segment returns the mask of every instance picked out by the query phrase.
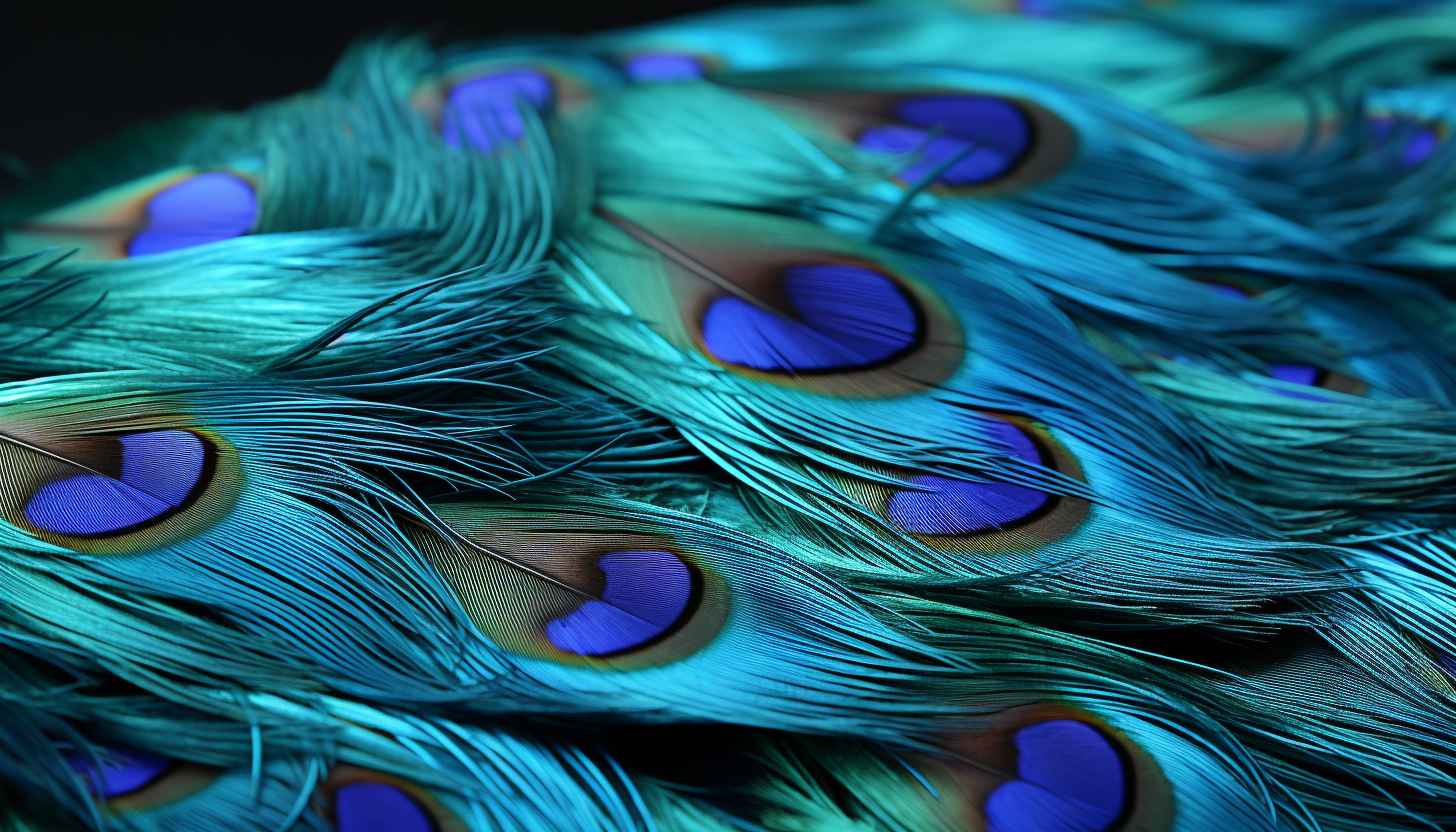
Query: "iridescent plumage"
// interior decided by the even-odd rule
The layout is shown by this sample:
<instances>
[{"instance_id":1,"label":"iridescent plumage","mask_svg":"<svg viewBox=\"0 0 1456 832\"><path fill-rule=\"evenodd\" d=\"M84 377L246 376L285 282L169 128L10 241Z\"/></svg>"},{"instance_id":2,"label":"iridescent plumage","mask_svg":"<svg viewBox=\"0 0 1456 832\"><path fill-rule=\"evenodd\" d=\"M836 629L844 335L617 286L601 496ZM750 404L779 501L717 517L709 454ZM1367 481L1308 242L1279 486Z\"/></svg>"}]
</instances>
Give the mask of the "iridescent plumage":
<instances>
[{"instance_id":1,"label":"iridescent plumage","mask_svg":"<svg viewBox=\"0 0 1456 832\"><path fill-rule=\"evenodd\" d=\"M1456 821L1456 305L1450 301L1455 99L1444 58L1456 43L1456 12L1443 2L1047 2L897 3L732 11L587 37L438 45L410 37L361 41L320 88L240 113L172 119L119 135L6 198L0 217L0 826L9 829L402 832L513 830L1163 832L1450 828Z\"/></svg>"}]
</instances>

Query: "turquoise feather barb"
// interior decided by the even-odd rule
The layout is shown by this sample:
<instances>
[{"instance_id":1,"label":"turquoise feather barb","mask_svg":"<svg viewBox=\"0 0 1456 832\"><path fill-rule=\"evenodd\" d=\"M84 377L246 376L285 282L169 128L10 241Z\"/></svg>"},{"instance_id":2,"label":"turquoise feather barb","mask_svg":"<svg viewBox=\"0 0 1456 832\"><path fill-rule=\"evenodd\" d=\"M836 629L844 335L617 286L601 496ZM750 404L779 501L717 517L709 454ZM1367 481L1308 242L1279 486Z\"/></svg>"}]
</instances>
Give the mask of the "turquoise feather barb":
<instances>
[{"instance_id":1,"label":"turquoise feather barb","mask_svg":"<svg viewBox=\"0 0 1456 832\"><path fill-rule=\"evenodd\" d=\"M79 154L0 202L0 827L28 832L484 832L488 830L1086 832L1414 830L1456 828L1456 310L1451 301L1454 7L1440 2L988 0L734 10L595 35L446 43L402 35L357 42L320 87L238 113L195 114L140 126Z\"/></svg>"}]
</instances>

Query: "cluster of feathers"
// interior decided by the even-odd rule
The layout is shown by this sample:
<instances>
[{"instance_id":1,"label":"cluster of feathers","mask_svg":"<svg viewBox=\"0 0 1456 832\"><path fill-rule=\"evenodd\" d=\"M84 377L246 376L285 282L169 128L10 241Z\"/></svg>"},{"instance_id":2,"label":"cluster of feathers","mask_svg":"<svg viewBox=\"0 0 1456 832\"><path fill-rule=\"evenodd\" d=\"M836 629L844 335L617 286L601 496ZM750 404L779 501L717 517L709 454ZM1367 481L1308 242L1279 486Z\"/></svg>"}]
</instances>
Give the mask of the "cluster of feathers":
<instances>
[{"instance_id":1,"label":"cluster of feathers","mask_svg":"<svg viewBox=\"0 0 1456 832\"><path fill-rule=\"evenodd\" d=\"M491 830L717 832L1237 832L1456 829L1456 73L1456 7L1413 0L1027 0L735 10L604 35L444 45L406 34L361 41L319 89L237 113L191 114L129 131L13 191L0 212L0 828L9 832L485 832Z\"/></svg>"}]
</instances>

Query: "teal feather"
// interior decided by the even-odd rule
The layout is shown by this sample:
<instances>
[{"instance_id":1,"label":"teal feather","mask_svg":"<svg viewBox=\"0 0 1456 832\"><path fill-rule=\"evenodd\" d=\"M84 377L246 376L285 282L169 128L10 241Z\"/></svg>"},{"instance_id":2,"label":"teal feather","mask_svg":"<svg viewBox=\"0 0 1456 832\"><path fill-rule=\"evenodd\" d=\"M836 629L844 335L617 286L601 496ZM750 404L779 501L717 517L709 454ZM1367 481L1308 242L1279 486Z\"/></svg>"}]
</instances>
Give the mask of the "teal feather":
<instances>
[{"instance_id":1,"label":"teal feather","mask_svg":"<svg viewBox=\"0 0 1456 832\"><path fill-rule=\"evenodd\" d=\"M451 351L450 328L489 333L501 342L535 328L547 311L547 299L530 285L540 279L540 266L514 271L479 269L428 279L388 264L398 241L373 231L322 234L252 236L221 245L151 257L149 262L126 260L104 266L64 263L43 269L29 267L40 259L17 263L0 304L25 312L6 333L9 358L2 372L10 378L111 370L248 375L272 368L288 369L331 345L333 351L312 361L342 375L373 357L394 354L389 363L404 364L403 352L425 358L430 350Z\"/></svg>"},{"instance_id":2,"label":"teal feather","mask_svg":"<svg viewBox=\"0 0 1456 832\"><path fill-rule=\"evenodd\" d=\"M639 797L627 775L599 751L565 738L524 731L484 730L440 719L426 719L341 701L315 700L308 706L271 697L226 697L212 712L180 712L175 704L133 695L112 702L74 701L66 703L79 717L94 720L110 706L113 719L100 741L79 736L65 747L67 754L105 756L144 750L177 761L145 785L93 806L84 791L66 801L80 814L98 811L104 827L128 830L330 828L341 786L362 781L398 785L446 830L529 829L566 821L581 829L632 830L649 828ZM187 726L186 735L158 738L157 725ZM79 792L77 775L67 766L60 783ZM254 730L236 720L243 715L251 719ZM48 738L44 748L57 749Z\"/></svg>"},{"instance_id":3,"label":"teal feather","mask_svg":"<svg viewBox=\"0 0 1456 832\"><path fill-rule=\"evenodd\" d=\"M233 170L249 179L257 195L257 217L249 229L253 234L343 228L407 229L427 235L432 243L395 255L415 267L443 273L487 264L508 271L532 265L548 247L559 187L554 156L546 149L545 127L526 113L531 145L541 149L490 155L459 153L443 146L425 114L411 110L406 78L395 77L407 67L423 76L416 51L403 46L363 51L369 65L354 73L341 71L340 86L266 105L243 115L191 120L180 127L163 124L141 134L77 158L52 182L42 181L7 204L7 254L21 254L41 245L75 245L76 234L28 231L28 224L77 227L84 241L89 226L112 224L96 217L99 210L127 210L138 194L128 191L104 199L100 207L81 210L78 191L123 186L172 171ZM109 260L117 254L95 255L87 247L82 256ZM57 211L69 212L62 221L43 219Z\"/></svg>"},{"instance_id":4,"label":"teal feather","mask_svg":"<svg viewBox=\"0 0 1456 832\"><path fill-rule=\"evenodd\" d=\"M974 353L946 380L886 398L842 397L741 376L713 364L671 332L678 322L657 317L654 326L615 316L584 319L566 354L571 365L603 387L668 417L695 444L743 483L813 523L860 540L836 543L826 566L855 570L875 579L1000 578L1040 568L1056 571L1057 594L1067 603L1117 604L1120 595L1133 615L1233 615L1250 587L1264 594L1321 582L1296 563L1311 555L1237 539L1264 521L1242 510L1202 468L1193 442L1157 404L1114 376L1041 303L1019 303L993 285L979 285L962 278L928 283L961 312ZM912 536L873 514L873 499L864 492L896 469L992 477L1064 494L1065 513L1090 496L1098 505L1084 522L1069 519L1046 539L968 537L950 545ZM965 412L969 409L1024 415L1051 428L1094 488L1045 472L1038 477L996 460L997 450L986 440L987 417ZM643 286L658 267L649 259L604 259L622 244L598 235L582 248L577 292L610 310L622 301L608 293L639 269ZM772 233L815 239L791 221L673 208L676 218L711 217L754 224L731 239L762 239ZM1138 431L1144 450L1165 425L1156 469L1097 438L1118 427ZM599 267L620 269L609 284L587 259L593 250L603 252ZM1175 607L1195 596L1205 608L1159 609L1159 598ZM1092 388L1073 409L1051 404ZM775 512L771 525L799 522ZM984 462L968 456L969 449L984 449ZM1197 592L1171 592L1180 581ZM1038 579L1040 595L1052 588ZM1213 536L1195 543L1198 531ZM1056 566L1075 561L1075 571Z\"/></svg>"},{"instance_id":5,"label":"teal feather","mask_svg":"<svg viewBox=\"0 0 1456 832\"><path fill-rule=\"evenodd\" d=\"M1247 71L1254 62L1191 37L1135 21L1106 19L1069 22L1012 15L975 15L947 7L882 5L845 14L837 7L729 9L602 35L587 40L591 50L619 62L641 54L689 54L701 61L708 73L772 71L842 64L881 67L902 64L956 66L1058 79L1074 78L1087 87L1109 92L1146 107L1159 107L1194 96Z\"/></svg>"},{"instance_id":6,"label":"teal feather","mask_svg":"<svg viewBox=\"0 0 1456 832\"><path fill-rule=\"evenodd\" d=\"M0 212L0 704L0 825L9 829L357 831L356 814L393 806L395 826L457 832L504 829L1150 831L1426 829L1456 825L1452 407L1456 383L1450 280L1449 6L1281 1L1256 15L1237 0L1159 5L1072 0L981 9L908 3L719 12L622 32L437 46L420 36L366 40L350 49L321 88L239 113L188 115L118 136L7 197ZM928 126L908 152L875 150L865 131L895 125L888 94L995 98L1027 128L1028 154L985 182L938 184L978 149L937 150L950 125ZM249 211L153 250L173 198L216 185ZM102 792L130 754L150 780L122 795ZM1039 729L1062 754L1085 753L1070 765L1036 761ZM640 58L664 58L667 78L643 72Z\"/></svg>"},{"instance_id":7,"label":"teal feather","mask_svg":"<svg viewBox=\"0 0 1456 832\"><path fill-rule=\"evenodd\" d=\"M913 192L882 181L886 168L818 128L804 129L803 116L712 86L690 84L649 86L622 96L619 107L605 115L599 134L612 164L601 171L604 190L668 199L689 191L711 201L802 211L855 235L929 254L962 270L988 271L988 263L1006 263L1073 317L1096 320L1119 341L1161 353L1204 356L1227 365L1257 367L1258 355L1325 356L1314 363L1329 363L1330 350L1303 325L1279 318L1280 309L1225 301L1158 267L1250 269L1311 281L1322 280L1419 293L1420 288L1397 276L1327 259L1334 251L1254 204L1268 187L1249 189L1243 162L1192 144L1189 137L1108 104L1059 98L1064 92L991 76L907 73L898 81L863 70L831 76L741 76L746 83L792 89L816 84L846 89L912 87L917 82L952 83L971 90L1015 90L1067 117L1077 136L1077 154L1053 178L992 200ZM1148 201L1139 207L1126 186L1131 179ZM1209 231L1189 236L1192 223L1207 222ZM715 125L721 112L733 112L725 129ZM1134 244L1140 253L1116 250ZM1174 209L1177 220L1162 219Z\"/></svg>"},{"instance_id":8,"label":"teal feather","mask_svg":"<svg viewBox=\"0 0 1456 832\"><path fill-rule=\"evenodd\" d=\"M1422 13L1443 5L1425 0L1335 0L1328 2L1313 0L1276 0L1270 3L1259 3L1248 0L1186 0L1165 4L1153 4L1131 0L1048 0L1027 5L1039 14L1096 17L1123 17L1144 21L1213 42L1259 47L1264 49L1291 50L1309 46L1340 35L1342 31L1370 21L1424 23Z\"/></svg>"},{"instance_id":9,"label":"teal feather","mask_svg":"<svg viewBox=\"0 0 1456 832\"><path fill-rule=\"evenodd\" d=\"M65 400L62 379L24 387L9 398L15 434L34 438L32 447L65 448L80 435L168 428L200 431L219 451L213 479L183 513L113 539L10 527L5 540L13 556L14 622L47 623L40 635L97 648L89 631L67 636L58 621L77 616L113 619L128 631L125 642L101 649L126 656L140 674L173 674L182 688L224 683L279 692L297 684L386 700L455 702L485 711L575 710L589 690L595 711L656 712L663 688L680 690L672 712L701 719L734 708L743 722L794 727L838 713L861 731L885 730L912 701L875 676L948 671L950 659L903 660L913 645L866 616L843 590L816 577L751 539L699 519L614 500L598 505L582 495L560 510L464 503L425 504L413 492L464 488L500 497L529 472L518 451L452 435L449 426L429 428L384 420L389 410L316 395L290 398L275 388L266 402L244 389L167 396L99 395L100 379L87 379L86 395ZM520 530L576 527L608 540L625 535L657 538L710 574L700 612L707 629L661 658L648 658L639 673L618 672L604 688L600 663L553 651L500 649L513 633L494 627L489 605L507 603L512 593L549 591L527 555L502 554L490 531L509 522ZM224 658L205 653L220 629L183 611L198 604L213 610L252 639L278 644L278 656L257 667L238 650ZM20 510L52 472L15 482L6 498L12 523L30 523ZM759 641L775 665L739 667L735 656ZM82 582L102 596L78 604L68 582ZM711 701L694 694L696 678L719 679ZM185 635L181 652L157 638L166 629ZM879 668L866 680L841 671L846 665ZM152 608L146 616L127 610L132 594ZM20 464L39 455L10 441ZM419 451L455 446L451 461ZM340 585L358 589L347 600L333 597ZM528 582L519 589L504 581L513 574ZM836 622L814 638L815 623Z\"/></svg>"}]
</instances>

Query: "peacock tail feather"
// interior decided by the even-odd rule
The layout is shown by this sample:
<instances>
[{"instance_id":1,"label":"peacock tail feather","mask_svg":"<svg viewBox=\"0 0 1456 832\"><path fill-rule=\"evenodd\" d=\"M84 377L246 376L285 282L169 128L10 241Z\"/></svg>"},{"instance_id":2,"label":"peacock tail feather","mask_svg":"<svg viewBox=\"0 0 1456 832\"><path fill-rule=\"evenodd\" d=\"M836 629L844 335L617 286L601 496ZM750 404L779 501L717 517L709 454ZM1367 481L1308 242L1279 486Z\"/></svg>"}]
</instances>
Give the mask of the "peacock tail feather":
<instances>
[{"instance_id":1,"label":"peacock tail feather","mask_svg":"<svg viewBox=\"0 0 1456 832\"><path fill-rule=\"evenodd\" d=\"M965 0L720 11L614 33L451 43L400 34L360 40L319 88L237 113L199 112L137 127L74 157L0 202L0 828L21 832L472 832L557 829L647 832L1250 832L1456 829L1456 363L1453 13L1443 1Z\"/></svg>"}]
</instances>

